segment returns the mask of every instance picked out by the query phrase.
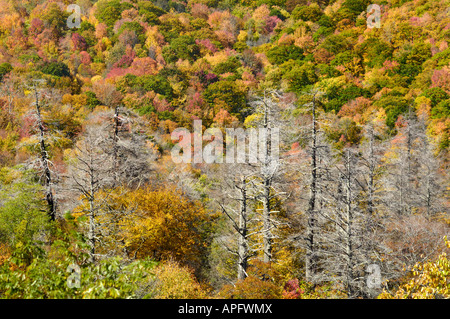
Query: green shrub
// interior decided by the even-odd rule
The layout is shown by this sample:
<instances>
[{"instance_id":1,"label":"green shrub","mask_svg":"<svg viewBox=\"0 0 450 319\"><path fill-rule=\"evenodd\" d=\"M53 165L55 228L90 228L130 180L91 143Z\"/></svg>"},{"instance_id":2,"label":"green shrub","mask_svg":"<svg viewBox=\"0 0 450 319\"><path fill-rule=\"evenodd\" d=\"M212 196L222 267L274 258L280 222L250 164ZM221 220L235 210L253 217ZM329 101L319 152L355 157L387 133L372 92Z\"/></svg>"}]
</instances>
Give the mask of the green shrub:
<instances>
[{"instance_id":1,"label":"green shrub","mask_svg":"<svg viewBox=\"0 0 450 319\"><path fill-rule=\"evenodd\" d=\"M3 77L11 71L12 71L13 68L12 68L11 64L5 62L0 64L0 81L2 81Z\"/></svg>"},{"instance_id":2,"label":"green shrub","mask_svg":"<svg viewBox=\"0 0 450 319\"><path fill-rule=\"evenodd\" d=\"M319 6L316 4L315 4L308 6L306 5L302 6L298 6L292 11L291 16L292 17L297 20L300 19L305 21L309 21L316 22L322 17L323 13Z\"/></svg>"},{"instance_id":3,"label":"green shrub","mask_svg":"<svg viewBox=\"0 0 450 319\"><path fill-rule=\"evenodd\" d=\"M433 87L435 88L429 88L424 90L420 96L424 96L430 99L432 104L432 107L436 106L442 101L446 100L450 98L450 95L447 93L442 89L438 87Z\"/></svg>"},{"instance_id":4,"label":"green shrub","mask_svg":"<svg viewBox=\"0 0 450 319\"><path fill-rule=\"evenodd\" d=\"M68 67L65 63L61 62L49 62L51 63L44 64L40 70L42 73L59 77L68 76L66 77L70 76L70 71Z\"/></svg>"},{"instance_id":5,"label":"green shrub","mask_svg":"<svg viewBox=\"0 0 450 319\"><path fill-rule=\"evenodd\" d=\"M437 104L437 106L433 107L431 111L431 117L435 119L442 119L449 118L450 116L450 99L447 99L442 101Z\"/></svg>"},{"instance_id":6,"label":"green shrub","mask_svg":"<svg viewBox=\"0 0 450 319\"><path fill-rule=\"evenodd\" d=\"M303 50L297 46L293 45L281 45L279 46L275 46L269 50L266 54L268 59L270 63L274 64L279 65L289 60L301 60L304 58L303 54Z\"/></svg>"},{"instance_id":7,"label":"green shrub","mask_svg":"<svg viewBox=\"0 0 450 319\"><path fill-rule=\"evenodd\" d=\"M377 101L372 105L384 108L386 113L386 124L391 128L393 128L397 119L399 115L407 111L409 107L409 103L405 98L401 96L396 96L388 95L383 97Z\"/></svg>"}]
</instances>

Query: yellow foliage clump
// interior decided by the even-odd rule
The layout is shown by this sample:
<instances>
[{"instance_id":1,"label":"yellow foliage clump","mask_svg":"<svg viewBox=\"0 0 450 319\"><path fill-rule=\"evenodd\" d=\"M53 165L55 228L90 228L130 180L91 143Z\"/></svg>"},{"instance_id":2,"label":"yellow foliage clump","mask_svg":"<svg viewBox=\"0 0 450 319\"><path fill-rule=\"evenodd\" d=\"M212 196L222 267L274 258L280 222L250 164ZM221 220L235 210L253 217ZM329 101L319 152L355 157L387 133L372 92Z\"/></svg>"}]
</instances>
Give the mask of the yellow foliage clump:
<instances>
[{"instance_id":1,"label":"yellow foliage clump","mask_svg":"<svg viewBox=\"0 0 450 319\"><path fill-rule=\"evenodd\" d=\"M245 30L241 30L238 35L237 38L237 39L239 42L243 42L247 41L248 35L246 31Z\"/></svg>"},{"instance_id":2,"label":"yellow foliage clump","mask_svg":"<svg viewBox=\"0 0 450 319\"><path fill-rule=\"evenodd\" d=\"M145 46L147 49L151 47L155 47L158 51L155 53L161 54L161 48L165 43L164 37L158 32L158 28L155 26L149 26L146 32L146 37Z\"/></svg>"},{"instance_id":3,"label":"yellow foliage clump","mask_svg":"<svg viewBox=\"0 0 450 319\"><path fill-rule=\"evenodd\" d=\"M205 299L208 295L208 289L204 287L198 282L190 268L185 266L181 266L177 263L173 261L168 261L159 265L154 271L155 277L150 286L150 296L155 299Z\"/></svg>"},{"instance_id":4,"label":"yellow foliage clump","mask_svg":"<svg viewBox=\"0 0 450 319\"><path fill-rule=\"evenodd\" d=\"M262 4L262 5L255 9L253 13L252 18L256 20L261 20L269 16L270 16L270 10L266 4Z\"/></svg>"},{"instance_id":5,"label":"yellow foliage clump","mask_svg":"<svg viewBox=\"0 0 450 319\"><path fill-rule=\"evenodd\" d=\"M413 277L406 283L400 286L397 291L390 293L385 290L377 297L380 299L425 299L450 298L450 262L447 257L446 252L443 252L436 261L424 263L417 263L413 268L412 273ZM450 243L445 235L444 239L447 247L450 248Z\"/></svg>"},{"instance_id":6,"label":"yellow foliage clump","mask_svg":"<svg viewBox=\"0 0 450 319\"><path fill-rule=\"evenodd\" d=\"M95 83L101 80L102 78L102 76L98 75L95 76L91 78L91 83Z\"/></svg>"},{"instance_id":7,"label":"yellow foliage clump","mask_svg":"<svg viewBox=\"0 0 450 319\"><path fill-rule=\"evenodd\" d=\"M230 56L228 52L224 50L225 51L220 51L211 56L212 55L206 55L205 58L208 63L213 67L214 67L220 63L227 61L227 60L229 57Z\"/></svg>"},{"instance_id":8,"label":"yellow foliage clump","mask_svg":"<svg viewBox=\"0 0 450 319\"><path fill-rule=\"evenodd\" d=\"M68 104L72 106L76 109L78 109L86 105L87 101L87 96L82 94L77 95L65 94L62 98L62 103L64 104Z\"/></svg>"},{"instance_id":9,"label":"yellow foliage clump","mask_svg":"<svg viewBox=\"0 0 450 319\"><path fill-rule=\"evenodd\" d=\"M138 258L151 257L158 260L167 260L172 258L182 263L196 263L202 254L202 250L206 245L203 235L203 227L208 224L210 217L200 202L191 200L174 186L168 186L164 188L154 190L149 188L143 188L128 192L126 197L121 196L117 198L118 204L133 210L135 212L121 221L121 228L127 249Z\"/></svg>"}]
</instances>

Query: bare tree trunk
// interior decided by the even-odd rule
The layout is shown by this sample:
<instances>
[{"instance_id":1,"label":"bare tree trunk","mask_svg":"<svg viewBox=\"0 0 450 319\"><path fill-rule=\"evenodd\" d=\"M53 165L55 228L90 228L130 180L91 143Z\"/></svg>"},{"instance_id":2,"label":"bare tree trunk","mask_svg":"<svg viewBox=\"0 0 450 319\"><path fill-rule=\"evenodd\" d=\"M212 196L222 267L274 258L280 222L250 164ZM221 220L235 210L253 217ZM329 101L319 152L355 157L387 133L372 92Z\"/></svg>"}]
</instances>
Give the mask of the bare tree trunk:
<instances>
[{"instance_id":1,"label":"bare tree trunk","mask_svg":"<svg viewBox=\"0 0 450 319\"><path fill-rule=\"evenodd\" d=\"M238 243L238 280L242 280L247 277L247 273L249 254L249 245L247 236L248 234L248 227L247 223L248 219L247 208L247 182L245 176L242 179L241 197L240 202L239 220Z\"/></svg>"},{"instance_id":2,"label":"bare tree trunk","mask_svg":"<svg viewBox=\"0 0 450 319\"><path fill-rule=\"evenodd\" d=\"M233 254L237 255L237 280L243 280L248 276L247 271L249 260L253 255L253 251L250 247L250 239L259 232L250 229L251 218L249 208L250 202L253 198L249 196L249 191L252 190L248 188L250 184L248 175L240 175L237 179L233 180L232 184L228 184L232 189L237 190L237 196L233 196L227 192L228 198L232 198L233 202L238 203L237 207L233 209L233 205L227 204L225 207L224 203L219 203L223 213L225 214L230 221L236 235L237 243L235 248L229 248L226 242L222 243L226 249Z\"/></svg>"},{"instance_id":3,"label":"bare tree trunk","mask_svg":"<svg viewBox=\"0 0 450 319\"><path fill-rule=\"evenodd\" d=\"M367 212L362 210L367 200L361 180L361 169L357 156L348 148L333 166L329 173L323 194L326 202L319 212L320 222L324 227L316 235L316 240L320 245L317 249L321 253L320 266L324 271L321 278L326 281L342 282L343 288L350 299L364 295L366 291L364 284L365 266L371 259L376 243L367 244L367 240L371 238L370 234L371 228L367 226Z\"/></svg>"},{"instance_id":4,"label":"bare tree trunk","mask_svg":"<svg viewBox=\"0 0 450 319\"><path fill-rule=\"evenodd\" d=\"M427 216L430 216L432 211L431 209L432 199L432 192L431 188L430 177L432 174L431 170L427 167L426 181L425 200L426 212Z\"/></svg>"},{"instance_id":5,"label":"bare tree trunk","mask_svg":"<svg viewBox=\"0 0 450 319\"><path fill-rule=\"evenodd\" d=\"M312 282L314 281L314 275L316 266L315 245L315 236L316 218L315 214L316 206L317 184L317 138L316 115L316 106L315 95L313 95L312 108L312 124L311 157L311 173L310 192L308 204L307 215L306 246L305 275L307 281Z\"/></svg>"},{"instance_id":6,"label":"bare tree trunk","mask_svg":"<svg viewBox=\"0 0 450 319\"><path fill-rule=\"evenodd\" d=\"M373 127L371 127L369 139L369 148L368 171L369 178L368 183L368 192L367 209L369 217L373 217L374 213L374 197L375 187L374 183L376 164L374 153L374 136Z\"/></svg>"},{"instance_id":7,"label":"bare tree trunk","mask_svg":"<svg viewBox=\"0 0 450 319\"><path fill-rule=\"evenodd\" d=\"M53 193L52 182L52 178L51 171L49 167L49 160L47 150L47 146L45 142L45 131L44 126L41 115L40 109L41 107L36 86L34 85L33 87L35 95L35 101L37 120L39 134L38 139L39 137L40 152L41 162L44 169L45 182L46 192L46 199L49 209L48 213L51 220L54 221L56 217L56 204Z\"/></svg>"},{"instance_id":8,"label":"bare tree trunk","mask_svg":"<svg viewBox=\"0 0 450 319\"><path fill-rule=\"evenodd\" d=\"M268 112L269 112L266 100L266 92L264 92L264 117L263 128L265 129L266 139L265 152L263 162L264 171L263 174L263 193L262 197L263 205L263 231L263 260L266 264L272 261L272 225L270 213L271 213L271 183L272 175L270 171L271 160L270 156L271 152L271 145L270 126L268 116Z\"/></svg>"},{"instance_id":9,"label":"bare tree trunk","mask_svg":"<svg viewBox=\"0 0 450 319\"><path fill-rule=\"evenodd\" d=\"M95 263L95 238L96 234L95 215L95 208L94 203L95 199L96 187L97 182L95 178L95 174L92 153L90 153L89 162L89 192L88 196L89 206L89 222L88 237L90 248L89 257L90 255L90 262Z\"/></svg>"},{"instance_id":10,"label":"bare tree trunk","mask_svg":"<svg viewBox=\"0 0 450 319\"><path fill-rule=\"evenodd\" d=\"M89 223L88 234L89 248L90 246L89 253L89 261L92 263L96 262L95 261L95 233L96 229L95 224L95 215L94 202L93 204L94 198L91 197L89 200Z\"/></svg>"},{"instance_id":11,"label":"bare tree trunk","mask_svg":"<svg viewBox=\"0 0 450 319\"><path fill-rule=\"evenodd\" d=\"M115 186L118 180L118 176L117 176L119 164L118 161L118 151L119 151L118 147L118 143L119 135L118 137L119 129L119 123L120 125L119 118L119 105L115 105L114 116L114 122L113 143L113 174L114 178L113 181Z\"/></svg>"},{"instance_id":12,"label":"bare tree trunk","mask_svg":"<svg viewBox=\"0 0 450 319\"><path fill-rule=\"evenodd\" d=\"M409 109L408 118L407 133L406 131L407 137L407 145L406 164L405 162L406 168L406 182L402 175L402 178L401 176L402 182L401 199L402 205L401 207L402 209L401 213L405 214L409 214L411 211L411 205L409 205L409 202L405 200L405 190L410 187L410 185L413 179L411 175L411 162L412 142L412 138L410 120L411 120L410 111L410 107Z\"/></svg>"},{"instance_id":13,"label":"bare tree trunk","mask_svg":"<svg viewBox=\"0 0 450 319\"><path fill-rule=\"evenodd\" d=\"M346 240L346 266L346 284L348 296L352 297L354 293L353 288L353 281L354 277L353 270L353 247L352 243L353 223L352 200L352 189L351 178L352 180L350 163L351 163L350 155L350 151L348 149L347 154L346 165L346 177L345 175L346 183L346 190L345 201L346 207L345 211L346 215L346 230L345 234Z\"/></svg>"},{"instance_id":14,"label":"bare tree trunk","mask_svg":"<svg viewBox=\"0 0 450 319\"><path fill-rule=\"evenodd\" d=\"M77 153L76 162L68 167L69 173L68 185L71 190L75 191L80 195L83 202L83 211L88 218L86 228L89 262L94 263L97 259L99 246L97 242L100 231L98 227L98 218L105 206L106 197L98 194L102 187L111 185L110 177L108 173L107 156L102 151L99 145L102 141L94 130L91 129L86 132L86 137L77 144Z\"/></svg>"},{"instance_id":15,"label":"bare tree trunk","mask_svg":"<svg viewBox=\"0 0 450 319\"><path fill-rule=\"evenodd\" d=\"M267 263L272 262L272 231L271 233L272 225L270 215L271 210L270 207L270 181L267 179L265 179L264 182L263 206L263 255L264 253L263 261Z\"/></svg>"}]
</instances>

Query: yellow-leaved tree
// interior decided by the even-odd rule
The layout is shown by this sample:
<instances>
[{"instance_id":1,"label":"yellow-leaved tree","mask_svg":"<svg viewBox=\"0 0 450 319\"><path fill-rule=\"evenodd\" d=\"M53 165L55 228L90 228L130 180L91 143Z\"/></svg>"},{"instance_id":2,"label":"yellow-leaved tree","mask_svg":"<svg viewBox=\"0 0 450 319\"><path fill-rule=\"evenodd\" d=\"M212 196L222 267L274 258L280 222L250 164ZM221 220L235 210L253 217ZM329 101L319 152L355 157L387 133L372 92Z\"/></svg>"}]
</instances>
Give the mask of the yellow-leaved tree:
<instances>
[{"instance_id":1,"label":"yellow-leaved tree","mask_svg":"<svg viewBox=\"0 0 450 319\"><path fill-rule=\"evenodd\" d=\"M200 284L197 280L191 268L187 266L181 266L177 263L173 261L165 261L157 266L154 271L155 277L145 285L146 289L144 290L148 297L154 299L203 299L208 298L209 291L207 287Z\"/></svg>"},{"instance_id":2,"label":"yellow-leaved tree","mask_svg":"<svg viewBox=\"0 0 450 319\"><path fill-rule=\"evenodd\" d=\"M380 299L446 299L450 298L450 262L445 251L437 258L437 260L424 263L417 263L413 268L412 273L413 277L409 281L402 285L395 292L390 293L385 290L377 297ZM444 239L447 248L450 248L450 242L445 235Z\"/></svg>"},{"instance_id":3,"label":"yellow-leaved tree","mask_svg":"<svg viewBox=\"0 0 450 319\"><path fill-rule=\"evenodd\" d=\"M126 196L116 197L117 204L127 209L130 213L120 221L120 227L124 242L129 255L137 258L150 257L156 260L163 260L174 259L182 264L186 264L195 268L201 260L201 256L207 255L203 251L207 246L210 223L212 216L203 207L201 202L190 199L173 185L158 189L144 188L129 191Z\"/></svg>"}]
</instances>

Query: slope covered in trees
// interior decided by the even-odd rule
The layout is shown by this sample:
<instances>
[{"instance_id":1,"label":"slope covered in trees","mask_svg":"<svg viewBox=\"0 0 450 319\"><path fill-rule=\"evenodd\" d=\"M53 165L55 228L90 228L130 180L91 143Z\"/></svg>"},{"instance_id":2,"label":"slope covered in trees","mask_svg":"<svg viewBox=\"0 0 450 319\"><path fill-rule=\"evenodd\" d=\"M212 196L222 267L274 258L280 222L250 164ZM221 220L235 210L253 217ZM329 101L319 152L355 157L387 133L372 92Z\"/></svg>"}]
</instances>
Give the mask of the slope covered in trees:
<instances>
[{"instance_id":1,"label":"slope covered in trees","mask_svg":"<svg viewBox=\"0 0 450 319\"><path fill-rule=\"evenodd\" d=\"M443 238L449 232L450 68L450 1L423 0L225 0L151 0L76 0L0 0L0 298L369 298L449 298L448 241ZM194 132L194 120L200 120L203 133L219 132L225 137L228 129L263 129L279 132L279 160L274 162L269 153L272 143L266 138L262 144L266 154L254 162L176 163L170 153L175 143L171 134L182 128ZM381 9L379 28L368 27L368 5L377 3ZM80 23L73 27L74 17L69 4L79 7ZM217 137L209 145L226 144Z\"/></svg>"}]
</instances>

